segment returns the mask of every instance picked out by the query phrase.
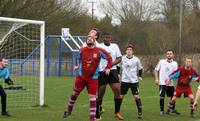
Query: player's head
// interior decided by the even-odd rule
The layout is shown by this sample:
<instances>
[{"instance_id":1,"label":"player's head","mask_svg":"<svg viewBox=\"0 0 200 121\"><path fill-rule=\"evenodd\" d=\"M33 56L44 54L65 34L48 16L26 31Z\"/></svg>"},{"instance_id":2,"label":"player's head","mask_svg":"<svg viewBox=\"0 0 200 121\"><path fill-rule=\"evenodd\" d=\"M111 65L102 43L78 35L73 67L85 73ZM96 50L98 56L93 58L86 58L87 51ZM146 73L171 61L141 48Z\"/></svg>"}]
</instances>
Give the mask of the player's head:
<instances>
[{"instance_id":1,"label":"player's head","mask_svg":"<svg viewBox=\"0 0 200 121\"><path fill-rule=\"evenodd\" d=\"M104 41L104 44L108 46L109 46L112 39L112 37L111 33L104 33L103 37Z\"/></svg>"},{"instance_id":2,"label":"player's head","mask_svg":"<svg viewBox=\"0 0 200 121\"><path fill-rule=\"evenodd\" d=\"M95 40L94 36L88 36L86 42L87 46L92 47L90 46L94 46Z\"/></svg>"},{"instance_id":3,"label":"player's head","mask_svg":"<svg viewBox=\"0 0 200 121\"><path fill-rule=\"evenodd\" d=\"M126 52L127 56L132 56L133 55L134 47L132 44L128 44L128 46L126 48Z\"/></svg>"},{"instance_id":4,"label":"player's head","mask_svg":"<svg viewBox=\"0 0 200 121\"><path fill-rule=\"evenodd\" d=\"M186 57L185 60L185 64L186 68L188 68L192 67L192 58Z\"/></svg>"},{"instance_id":5,"label":"player's head","mask_svg":"<svg viewBox=\"0 0 200 121\"><path fill-rule=\"evenodd\" d=\"M100 34L97 28L95 28L91 29L88 33L88 36L92 36L96 39L94 40L98 40L100 35Z\"/></svg>"},{"instance_id":6,"label":"player's head","mask_svg":"<svg viewBox=\"0 0 200 121\"><path fill-rule=\"evenodd\" d=\"M8 63L8 59L4 57L3 57L1 58L0 59L0 64L1 68L3 68L7 67Z\"/></svg>"},{"instance_id":7,"label":"player's head","mask_svg":"<svg viewBox=\"0 0 200 121\"><path fill-rule=\"evenodd\" d=\"M167 59L170 60L174 58L174 51L172 50L167 50L166 55Z\"/></svg>"}]
</instances>

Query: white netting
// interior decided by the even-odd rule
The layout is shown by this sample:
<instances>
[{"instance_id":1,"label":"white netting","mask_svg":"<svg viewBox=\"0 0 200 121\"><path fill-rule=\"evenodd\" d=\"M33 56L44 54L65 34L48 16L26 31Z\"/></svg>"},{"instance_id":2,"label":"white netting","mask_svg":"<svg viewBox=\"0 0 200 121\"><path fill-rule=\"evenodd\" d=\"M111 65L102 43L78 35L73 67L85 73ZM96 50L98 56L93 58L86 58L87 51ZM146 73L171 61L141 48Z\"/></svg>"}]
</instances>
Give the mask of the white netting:
<instances>
[{"instance_id":1,"label":"white netting","mask_svg":"<svg viewBox=\"0 0 200 121\"><path fill-rule=\"evenodd\" d=\"M40 78L40 41L41 43L40 36L40 32L41 32L39 24L35 24L18 22L14 22L4 21L0 19L0 55L1 57L5 57L9 59L9 64L8 68L10 72L10 76L14 83L13 87L11 87L5 84L3 79L0 79L0 83L4 88L7 94L7 102L8 108L15 108L20 107L20 108L24 107L25 108L33 106L37 104L39 104L40 81L39 76Z\"/></svg>"}]
</instances>

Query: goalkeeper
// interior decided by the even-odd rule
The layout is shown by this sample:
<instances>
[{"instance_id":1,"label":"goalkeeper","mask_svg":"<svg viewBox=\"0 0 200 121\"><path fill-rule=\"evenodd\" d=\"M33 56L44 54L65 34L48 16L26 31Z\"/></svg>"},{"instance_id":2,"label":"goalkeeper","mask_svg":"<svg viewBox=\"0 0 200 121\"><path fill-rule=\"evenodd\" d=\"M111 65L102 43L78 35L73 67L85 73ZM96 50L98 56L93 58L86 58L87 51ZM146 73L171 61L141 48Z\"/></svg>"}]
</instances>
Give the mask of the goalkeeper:
<instances>
[{"instance_id":1,"label":"goalkeeper","mask_svg":"<svg viewBox=\"0 0 200 121\"><path fill-rule=\"evenodd\" d=\"M7 60L4 56L3 58L0 58L0 78L3 78L8 85L13 85L13 81L10 79L9 75L9 71L7 67L8 63L8 58ZM0 84L0 94L1 98L2 110L2 115L5 116L10 117L10 114L7 112L6 107L6 100L7 96L2 86Z\"/></svg>"}]
</instances>

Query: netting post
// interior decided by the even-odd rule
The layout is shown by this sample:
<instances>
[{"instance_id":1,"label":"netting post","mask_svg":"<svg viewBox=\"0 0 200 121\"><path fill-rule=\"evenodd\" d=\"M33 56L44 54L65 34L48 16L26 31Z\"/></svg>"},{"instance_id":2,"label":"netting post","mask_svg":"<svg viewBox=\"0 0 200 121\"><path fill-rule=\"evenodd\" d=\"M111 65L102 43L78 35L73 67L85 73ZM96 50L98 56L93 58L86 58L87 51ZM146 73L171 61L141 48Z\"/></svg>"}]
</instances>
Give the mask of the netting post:
<instances>
[{"instance_id":1,"label":"netting post","mask_svg":"<svg viewBox=\"0 0 200 121\"><path fill-rule=\"evenodd\" d=\"M9 70L10 74L12 74L12 59L9 59L9 67L10 65Z\"/></svg>"},{"instance_id":2,"label":"netting post","mask_svg":"<svg viewBox=\"0 0 200 121\"><path fill-rule=\"evenodd\" d=\"M74 59L75 61L74 55L75 57L74 52L72 52L71 65L71 71L70 76L72 77L74 74L73 67L74 69Z\"/></svg>"},{"instance_id":3,"label":"netting post","mask_svg":"<svg viewBox=\"0 0 200 121\"><path fill-rule=\"evenodd\" d=\"M48 35L47 40L47 65L46 76L48 77L49 76L50 66L50 37Z\"/></svg>"},{"instance_id":4,"label":"netting post","mask_svg":"<svg viewBox=\"0 0 200 121\"><path fill-rule=\"evenodd\" d=\"M58 65L59 63L58 68L58 75L60 78L62 71L62 38L60 36L59 41L59 60Z\"/></svg>"},{"instance_id":5,"label":"netting post","mask_svg":"<svg viewBox=\"0 0 200 121\"><path fill-rule=\"evenodd\" d=\"M37 60L33 60L32 63L32 76L36 75L35 74L35 61Z\"/></svg>"}]
</instances>

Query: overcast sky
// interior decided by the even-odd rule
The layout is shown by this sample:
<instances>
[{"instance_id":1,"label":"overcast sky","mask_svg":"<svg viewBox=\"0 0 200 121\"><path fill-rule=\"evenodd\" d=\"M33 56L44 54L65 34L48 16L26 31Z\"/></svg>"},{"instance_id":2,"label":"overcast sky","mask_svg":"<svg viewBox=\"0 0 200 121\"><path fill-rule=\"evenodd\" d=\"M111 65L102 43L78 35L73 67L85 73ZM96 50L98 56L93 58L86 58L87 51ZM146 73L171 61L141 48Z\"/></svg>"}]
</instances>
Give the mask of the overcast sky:
<instances>
[{"instance_id":1,"label":"overcast sky","mask_svg":"<svg viewBox=\"0 0 200 121\"><path fill-rule=\"evenodd\" d=\"M82 0L82 2L83 2L86 7L87 5L88 10L89 8L89 13L92 14L92 3L90 2L94 1L94 16L97 16L99 18L100 17L101 18L105 16L104 14L100 9L100 2L104 1L106 0Z\"/></svg>"},{"instance_id":2,"label":"overcast sky","mask_svg":"<svg viewBox=\"0 0 200 121\"><path fill-rule=\"evenodd\" d=\"M101 18L105 16L105 15L101 10L100 4L101 2L105 2L107 0L82 0L82 1L87 8L89 9L89 13L92 14L92 3L90 2L94 1L94 10L95 8L94 12L94 16L98 16L96 17ZM156 1L160 1L158 0L144 0L142 1L146 1L150 3L150 4L155 2Z\"/></svg>"}]
</instances>

